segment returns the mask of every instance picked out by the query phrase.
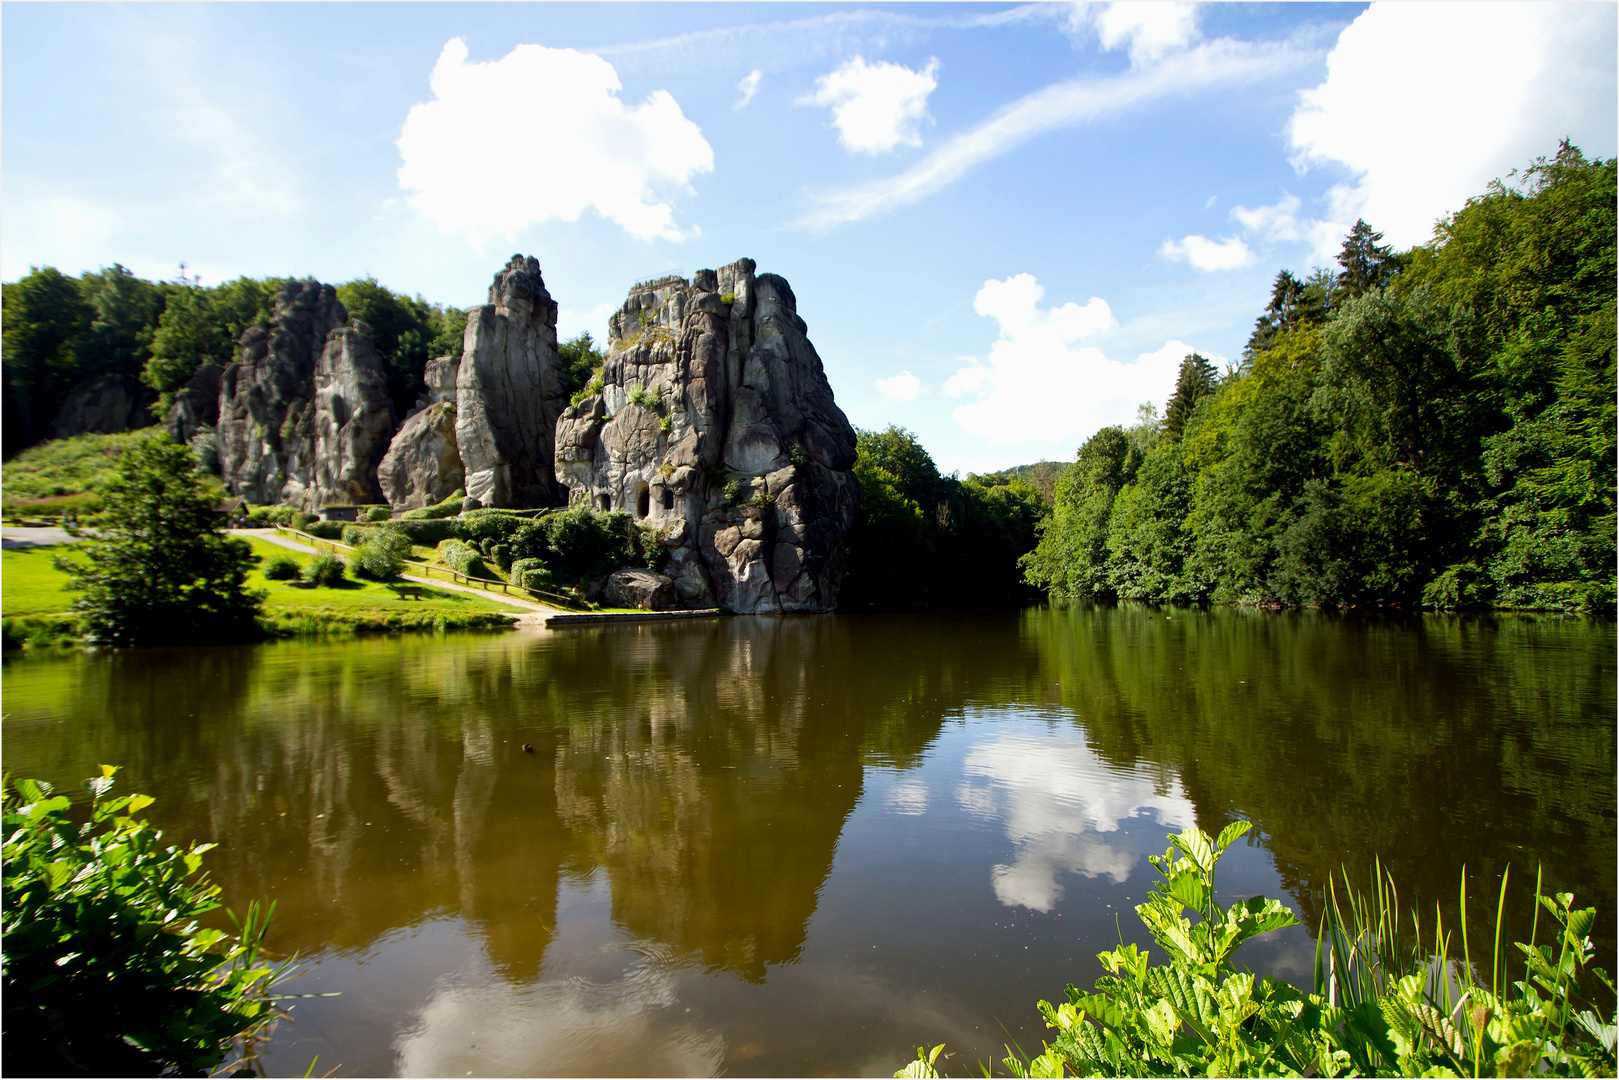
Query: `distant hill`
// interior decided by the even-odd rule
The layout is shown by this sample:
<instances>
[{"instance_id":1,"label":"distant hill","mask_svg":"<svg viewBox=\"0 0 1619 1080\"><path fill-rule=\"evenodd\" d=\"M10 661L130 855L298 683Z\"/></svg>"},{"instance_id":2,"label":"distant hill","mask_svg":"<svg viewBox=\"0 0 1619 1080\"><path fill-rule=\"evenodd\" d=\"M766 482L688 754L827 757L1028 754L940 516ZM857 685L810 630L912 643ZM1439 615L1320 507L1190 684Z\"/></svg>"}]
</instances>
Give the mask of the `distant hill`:
<instances>
[{"instance_id":1,"label":"distant hill","mask_svg":"<svg viewBox=\"0 0 1619 1080\"><path fill-rule=\"evenodd\" d=\"M1016 466L993 473L975 474L972 478L989 487L999 483L1006 483L1015 478L1028 483L1038 491L1042 499L1049 505L1053 504L1055 486L1058 479L1071 463L1040 460L1040 462Z\"/></svg>"}]
</instances>

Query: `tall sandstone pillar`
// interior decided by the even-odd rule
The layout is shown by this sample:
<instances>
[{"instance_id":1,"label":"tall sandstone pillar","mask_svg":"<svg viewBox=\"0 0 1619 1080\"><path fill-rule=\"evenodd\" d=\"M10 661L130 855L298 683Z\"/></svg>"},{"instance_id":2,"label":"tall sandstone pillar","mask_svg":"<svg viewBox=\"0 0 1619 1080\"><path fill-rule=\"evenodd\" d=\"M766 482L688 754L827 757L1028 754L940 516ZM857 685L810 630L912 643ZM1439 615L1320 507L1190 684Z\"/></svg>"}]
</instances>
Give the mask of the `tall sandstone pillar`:
<instances>
[{"instance_id":1,"label":"tall sandstone pillar","mask_svg":"<svg viewBox=\"0 0 1619 1080\"><path fill-rule=\"evenodd\" d=\"M488 304L469 312L457 382L455 439L464 470L466 495L486 506L521 508L553 505L560 501L553 465L556 418L568 404L556 336L557 306L544 285L537 259L515 255L490 285Z\"/></svg>"}]
</instances>

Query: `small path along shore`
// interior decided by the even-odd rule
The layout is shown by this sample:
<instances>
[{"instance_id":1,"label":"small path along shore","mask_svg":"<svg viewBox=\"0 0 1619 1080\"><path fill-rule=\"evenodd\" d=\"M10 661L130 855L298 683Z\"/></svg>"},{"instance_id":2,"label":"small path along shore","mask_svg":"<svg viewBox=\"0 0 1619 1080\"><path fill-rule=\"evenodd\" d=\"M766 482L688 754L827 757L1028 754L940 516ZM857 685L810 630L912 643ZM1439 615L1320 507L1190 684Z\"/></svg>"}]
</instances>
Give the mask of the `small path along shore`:
<instances>
[{"instance_id":1,"label":"small path along shore","mask_svg":"<svg viewBox=\"0 0 1619 1080\"><path fill-rule=\"evenodd\" d=\"M403 580L440 589L460 591L481 597L493 602L520 609L529 614L519 616L517 626L522 627L544 627L547 616L562 613L562 609L503 594L498 594L450 582L410 575L400 575ZM281 536L273 529L254 529L230 529L233 535L250 536L292 550L307 554L316 553L316 549L309 545Z\"/></svg>"},{"instance_id":2,"label":"small path along shore","mask_svg":"<svg viewBox=\"0 0 1619 1080\"><path fill-rule=\"evenodd\" d=\"M0 534L0 546L7 550L72 543L76 542L79 538L72 536L59 527L6 526Z\"/></svg>"}]
</instances>

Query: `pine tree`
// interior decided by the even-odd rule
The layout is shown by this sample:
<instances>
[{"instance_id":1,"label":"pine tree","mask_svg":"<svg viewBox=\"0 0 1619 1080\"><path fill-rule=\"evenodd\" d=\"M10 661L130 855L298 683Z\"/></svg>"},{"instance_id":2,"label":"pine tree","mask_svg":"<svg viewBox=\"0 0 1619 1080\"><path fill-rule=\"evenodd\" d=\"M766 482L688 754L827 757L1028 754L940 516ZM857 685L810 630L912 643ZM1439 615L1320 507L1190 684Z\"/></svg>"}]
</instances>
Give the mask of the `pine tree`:
<instances>
[{"instance_id":1,"label":"pine tree","mask_svg":"<svg viewBox=\"0 0 1619 1080\"><path fill-rule=\"evenodd\" d=\"M1176 388L1166 408L1163 429L1166 437L1171 441L1180 441L1187 422L1201 400L1212 393L1215 387L1216 373L1212 365L1204 358L1194 352L1184 358L1179 370Z\"/></svg>"},{"instance_id":2,"label":"pine tree","mask_svg":"<svg viewBox=\"0 0 1619 1080\"><path fill-rule=\"evenodd\" d=\"M1375 231L1362 219L1358 219L1345 239L1338 258L1342 270L1337 279L1339 286L1351 297L1357 297L1369 291L1384 287L1399 269L1399 263L1389 247L1380 245L1383 234Z\"/></svg>"}]
</instances>

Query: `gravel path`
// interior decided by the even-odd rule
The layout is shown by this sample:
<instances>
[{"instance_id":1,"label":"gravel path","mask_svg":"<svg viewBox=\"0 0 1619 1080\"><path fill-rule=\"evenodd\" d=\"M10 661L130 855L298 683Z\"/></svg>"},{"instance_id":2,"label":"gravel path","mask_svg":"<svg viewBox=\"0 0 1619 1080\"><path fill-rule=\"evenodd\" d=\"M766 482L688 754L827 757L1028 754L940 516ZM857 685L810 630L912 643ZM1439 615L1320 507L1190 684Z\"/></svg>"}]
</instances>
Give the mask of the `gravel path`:
<instances>
[{"instance_id":1,"label":"gravel path","mask_svg":"<svg viewBox=\"0 0 1619 1080\"><path fill-rule=\"evenodd\" d=\"M64 530L56 527L20 527L6 526L0 534L0 547L6 550L71 543L78 540Z\"/></svg>"}]
</instances>

